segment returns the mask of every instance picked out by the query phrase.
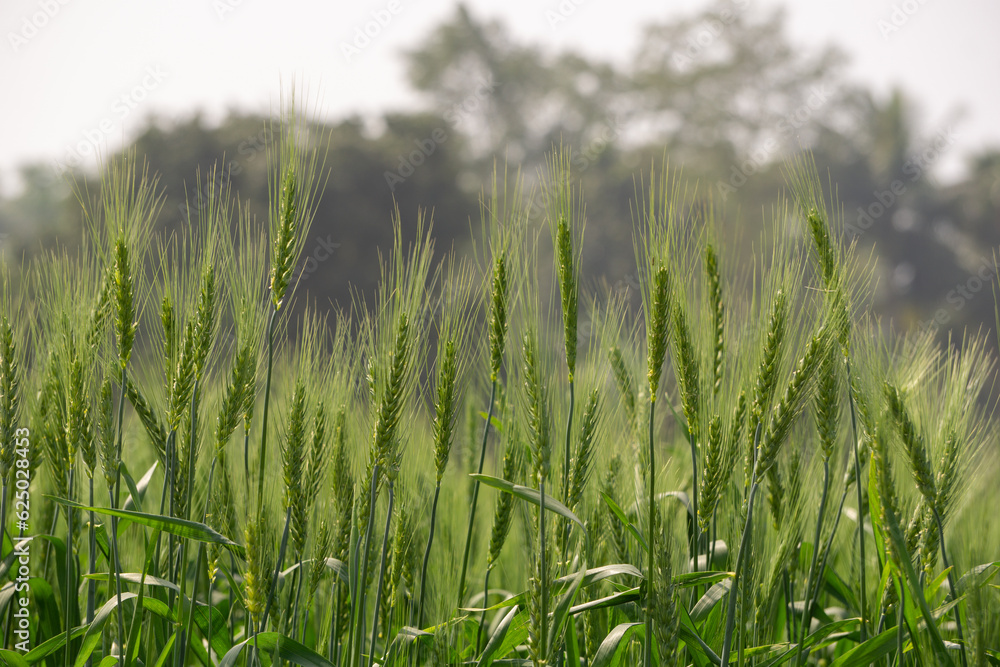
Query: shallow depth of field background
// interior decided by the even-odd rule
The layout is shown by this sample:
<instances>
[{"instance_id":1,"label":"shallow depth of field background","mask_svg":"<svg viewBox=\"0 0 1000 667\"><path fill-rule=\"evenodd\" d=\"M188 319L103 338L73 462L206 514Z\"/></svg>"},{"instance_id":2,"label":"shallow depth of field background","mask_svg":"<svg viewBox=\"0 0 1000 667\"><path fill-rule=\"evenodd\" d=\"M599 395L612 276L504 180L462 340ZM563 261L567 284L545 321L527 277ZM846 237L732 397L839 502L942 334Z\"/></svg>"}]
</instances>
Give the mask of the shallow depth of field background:
<instances>
[{"instance_id":1,"label":"shallow depth of field background","mask_svg":"<svg viewBox=\"0 0 1000 667\"><path fill-rule=\"evenodd\" d=\"M186 196L194 191L196 171L224 158L228 177L243 199L266 202L262 121L293 83L307 92L317 119L334 126L329 185L300 266L308 296L319 304L349 305L351 284L370 295L377 275L377 248L390 242L393 200L411 226L419 206L433 209L439 245L467 246L481 186L498 156L534 180L545 152L560 141L571 150L588 199L585 274L635 292L630 201L634 176L664 154L714 199L733 234L748 246L782 181L778 166L785 157L806 147L814 152L821 174L835 184L847 224L864 249L874 248L879 281L875 308L898 330L936 326L942 336L993 324L993 252L1000 240L1000 91L990 84L1000 60L1000 47L992 36L1000 11L992 2L848 2L825 10L808 3L736 1L675 3L666 11L652 3L612 3L600 0L453 3L449 0L267 3L253 0L180 2L161 7L31 0L5 3L0 12L0 84L8 101L0 111L0 249L14 262L58 241L72 246L80 233L79 210L68 183L95 177L97 157L134 143L159 175L168 198L158 225L177 227Z\"/></svg>"}]
</instances>

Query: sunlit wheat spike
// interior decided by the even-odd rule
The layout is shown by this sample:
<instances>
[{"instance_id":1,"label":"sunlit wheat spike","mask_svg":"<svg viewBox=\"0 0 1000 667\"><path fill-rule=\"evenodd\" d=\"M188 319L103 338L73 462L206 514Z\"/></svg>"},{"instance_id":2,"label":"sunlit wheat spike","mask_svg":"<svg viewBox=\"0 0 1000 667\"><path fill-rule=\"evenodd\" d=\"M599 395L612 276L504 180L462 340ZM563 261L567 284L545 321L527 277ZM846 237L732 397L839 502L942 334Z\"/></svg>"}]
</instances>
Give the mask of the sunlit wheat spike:
<instances>
[{"instance_id":1,"label":"sunlit wheat spike","mask_svg":"<svg viewBox=\"0 0 1000 667\"><path fill-rule=\"evenodd\" d=\"M208 544L206 551L206 565L205 572L209 582L214 582L219 574L219 563L221 556L221 547L217 544ZM211 525L211 515L209 515L209 525Z\"/></svg>"},{"instance_id":2,"label":"sunlit wheat spike","mask_svg":"<svg viewBox=\"0 0 1000 667\"><path fill-rule=\"evenodd\" d=\"M544 198L546 202L548 222L552 235L557 282L559 287L561 311L563 320L565 352L570 381L576 370L578 311L578 262L574 252L574 236L583 228L583 210L580 206L571 180L569 151L564 150L553 151L547 162Z\"/></svg>"},{"instance_id":3,"label":"sunlit wheat spike","mask_svg":"<svg viewBox=\"0 0 1000 667\"><path fill-rule=\"evenodd\" d=\"M651 402L655 402L662 374L662 370L666 355L669 328L670 296L670 279L668 270L664 264L658 263L652 270L649 289L648 307L646 312L647 322L647 371Z\"/></svg>"},{"instance_id":4,"label":"sunlit wheat spike","mask_svg":"<svg viewBox=\"0 0 1000 667\"><path fill-rule=\"evenodd\" d=\"M311 564L309 569L306 608L311 610L323 576L327 569L326 559L332 555L332 533L329 523L324 519L320 521L311 554Z\"/></svg>"},{"instance_id":5,"label":"sunlit wheat spike","mask_svg":"<svg viewBox=\"0 0 1000 667\"><path fill-rule=\"evenodd\" d=\"M551 450L550 411L547 384L538 354L538 344L533 333L524 335L522 350L523 350L525 394L527 401L527 415L530 434L529 446L532 453L532 473L535 484L542 483L548 478L550 469Z\"/></svg>"},{"instance_id":6,"label":"sunlit wheat spike","mask_svg":"<svg viewBox=\"0 0 1000 667\"><path fill-rule=\"evenodd\" d=\"M724 464L723 468L727 476L731 474L735 466L747 419L748 405L746 391L742 390L739 396L729 426L729 435L725 445Z\"/></svg>"},{"instance_id":7,"label":"sunlit wheat spike","mask_svg":"<svg viewBox=\"0 0 1000 667\"><path fill-rule=\"evenodd\" d=\"M189 493L188 482L191 470L195 470L200 449L201 441L196 424L192 430L192 412L186 411L180 423L175 445L174 494L174 509L177 516L187 516L188 510L191 506L192 498Z\"/></svg>"},{"instance_id":8,"label":"sunlit wheat spike","mask_svg":"<svg viewBox=\"0 0 1000 667\"><path fill-rule=\"evenodd\" d=\"M102 384L99 397L98 410L98 435L100 459L105 480L109 489L114 485L118 465L116 459L117 455L115 433L111 381L107 378Z\"/></svg>"},{"instance_id":9,"label":"sunlit wheat spike","mask_svg":"<svg viewBox=\"0 0 1000 667\"><path fill-rule=\"evenodd\" d=\"M724 466L724 448L722 420L719 415L714 415L709 422L705 458L704 483L701 488L701 497L699 503L699 519L703 531L708 528L725 483L728 479L728 474Z\"/></svg>"},{"instance_id":10,"label":"sunlit wheat spike","mask_svg":"<svg viewBox=\"0 0 1000 667\"><path fill-rule=\"evenodd\" d=\"M921 500L915 507L910 519L903 533L904 541L907 548L910 553L916 553L918 549L923 529L924 518L926 507L925 503Z\"/></svg>"},{"instance_id":11,"label":"sunlit wheat spike","mask_svg":"<svg viewBox=\"0 0 1000 667\"><path fill-rule=\"evenodd\" d=\"M301 554L305 544L307 516L307 509L303 487L303 478L306 460L306 389L301 379L297 379L293 392L284 440L282 446L284 501L285 508L291 510L290 537L293 554Z\"/></svg>"},{"instance_id":12,"label":"sunlit wheat spike","mask_svg":"<svg viewBox=\"0 0 1000 667\"><path fill-rule=\"evenodd\" d=\"M143 394L130 379L126 385L126 395L145 429L162 464L165 459L167 432Z\"/></svg>"},{"instance_id":13,"label":"sunlit wheat spike","mask_svg":"<svg viewBox=\"0 0 1000 667\"><path fill-rule=\"evenodd\" d=\"M837 433L840 416L841 403L839 399L840 383L840 364L839 351L835 345L828 345L818 370L817 391L815 399L815 419L817 426L820 447L824 457L829 460L833 454L837 438Z\"/></svg>"},{"instance_id":14,"label":"sunlit wheat spike","mask_svg":"<svg viewBox=\"0 0 1000 667\"><path fill-rule=\"evenodd\" d=\"M837 280L840 264L837 248L831 232L830 221L820 184L820 180L814 159L810 156L800 156L795 158L786 166L785 173L795 202L805 219L825 284L829 288L833 288Z\"/></svg>"},{"instance_id":15,"label":"sunlit wheat spike","mask_svg":"<svg viewBox=\"0 0 1000 667\"><path fill-rule=\"evenodd\" d=\"M894 485L891 461L885 435L883 429L876 429L870 440L870 449L871 461L875 469L877 487L880 498L883 523L888 513L892 512L893 516L899 517L900 513L899 499ZM887 552L893 551L891 547L891 542L887 541L886 546ZM899 558L899 554L893 556Z\"/></svg>"},{"instance_id":16,"label":"sunlit wheat spike","mask_svg":"<svg viewBox=\"0 0 1000 667\"><path fill-rule=\"evenodd\" d=\"M311 131L310 122L298 117L297 103L294 91L290 101L279 120L270 127L270 134L277 144L268 148L270 210L269 215L269 231L271 264L269 277L270 299L274 310L280 310L286 302L290 291L295 289L292 281L295 265L298 260L315 216L318 201L328 175L325 168L326 148L330 139L329 131L320 131L318 137Z\"/></svg>"},{"instance_id":17,"label":"sunlit wheat spike","mask_svg":"<svg viewBox=\"0 0 1000 667\"><path fill-rule=\"evenodd\" d=\"M490 536L487 561L487 568L492 567L498 560L509 533L513 518L513 514L515 497L511 494L502 493L498 494ZM515 433L510 433L504 452L502 467L502 478L513 483L520 483L523 465L523 446Z\"/></svg>"},{"instance_id":18,"label":"sunlit wheat spike","mask_svg":"<svg viewBox=\"0 0 1000 667\"><path fill-rule=\"evenodd\" d=\"M708 295L714 330L712 364L713 386L713 394L717 395L722 388L722 374L725 355L725 343L724 328L725 312L722 295L721 279L716 251L712 244L707 244L705 250L705 266L708 282Z\"/></svg>"},{"instance_id":19,"label":"sunlit wheat spike","mask_svg":"<svg viewBox=\"0 0 1000 667\"><path fill-rule=\"evenodd\" d=\"M9 474L15 463L15 440L14 436L20 411L20 393L21 379L14 333L6 314L0 320L0 435L3 439L0 443L0 473L5 481L9 479Z\"/></svg>"},{"instance_id":20,"label":"sunlit wheat spike","mask_svg":"<svg viewBox=\"0 0 1000 667\"><path fill-rule=\"evenodd\" d=\"M783 510L783 505L785 501L785 487L779 467L776 463L769 466L765 474L767 489L767 498L768 504L772 517L772 524L775 530L780 532L782 522Z\"/></svg>"},{"instance_id":21,"label":"sunlit wheat spike","mask_svg":"<svg viewBox=\"0 0 1000 667\"><path fill-rule=\"evenodd\" d=\"M811 381L817 370L825 353L825 349L828 344L826 330L821 330L811 338L805 353L799 361L781 399L775 407L761 447L758 470L763 473L774 464L780 447L786 438L795 419L801 411L804 401L811 386Z\"/></svg>"},{"instance_id":22,"label":"sunlit wheat spike","mask_svg":"<svg viewBox=\"0 0 1000 667\"><path fill-rule=\"evenodd\" d=\"M377 461L383 468L391 480L398 472L398 428L403 406L408 374L408 357L410 346L410 328L407 313L401 313L396 328L396 335L385 389L379 403L374 432L373 443Z\"/></svg>"},{"instance_id":23,"label":"sunlit wheat spike","mask_svg":"<svg viewBox=\"0 0 1000 667\"><path fill-rule=\"evenodd\" d=\"M258 350L255 341L247 344L245 354L242 358L243 364L240 376L241 384L239 385L241 389L240 396L242 400L239 406L244 425L244 429L248 431L253 418L256 403Z\"/></svg>"},{"instance_id":24,"label":"sunlit wheat spike","mask_svg":"<svg viewBox=\"0 0 1000 667\"><path fill-rule=\"evenodd\" d=\"M333 432L333 466L332 473L335 522L333 529L332 550L334 557L343 559L346 554L349 542L354 501L354 483L348 459L346 425L346 408L341 408L335 417Z\"/></svg>"},{"instance_id":25,"label":"sunlit wheat spike","mask_svg":"<svg viewBox=\"0 0 1000 667\"><path fill-rule=\"evenodd\" d=\"M165 294L161 301L160 318L163 331L163 349L162 353L165 374L170 377L173 371L172 367L176 358L176 346L177 340L175 328L176 324L174 306L173 302L169 294Z\"/></svg>"},{"instance_id":26,"label":"sunlit wheat spike","mask_svg":"<svg viewBox=\"0 0 1000 667\"><path fill-rule=\"evenodd\" d=\"M913 547L908 546L909 552L918 554L920 563L926 576L933 577L938 557L939 535L933 514L933 509L922 501L917 508L920 514L918 537L917 544Z\"/></svg>"},{"instance_id":27,"label":"sunlit wheat spike","mask_svg":"<svg viewBox=\"0 0 1000 667\"><path fill-rule=\"evenodd\" d=\"M114 286L115 322L115 332L117 337L119 362L122 368L126 367L131 356L136 330L138 325L135 304L135 296L134 281L128 246L124 235L120 235L115 241L113 277Z\"/></svg>"},{"instance_id":28,"label":"sunlit wheat spike","mask_svg":"<svg viewBox=\"0 0 1000 667\"><path fill-rule=\"evenodd\" d=\"M272 252L271 290L273 303L276 309L282 307L296 258L296 233L297 229L296 208L296 192L297 184L294 164L287 164L281 179L281 190L277 222L271 227L275 234L273 239Z\"/></svg>"},{"instance_id":29,"label":"sunlit wheat spike","mask_svg":"<svg viewBox=\"0 0 1000 667\"><path fill-rule=\"evenodd\" d=\"M317 401L313 416L312 427L309 437L308 471L304 485L304 494L308 508L312 507L316 501L325 476L327 460L327 414L322 401Z\"/></svg>"},{"instance_id":30,"label":"sunlit wheat spike","mask_svg":"<svg viewBox=\"0 0 1000 667\"><path fill-rule=\"evenodd\" d=\"M196 377L196 327L194 321L189 321L185 327L182 339L182 346L178 354L176 367L169 376L171 380L169 391L167 419L167 425L170 430L177 430L182 417L189 406Z\"/></svg>"},{"instance_id":31,"label":"sunlit wheat spike","mask_svg":"<svg viewBox=\"0 0 1000 667\"><path fill-rule=\"evenodd\" d=\"M838 263L825 217L817 208L813 207L807 211L806 218L824 280L829 289L835 285Z\"/></svg>"},{"instance_id":32,"label":"sunlit wheat spike","mask_svg":"<svg viewBox=\"0 0 1000 667\"><path fill-rule=\"evenodd\" d=\"M67 438L71 454L71 458L77 450L81 453L88 475L92 476L96 468L96 451L91 422L89 387L84 376L83 363L74 350L70 364L68 407Z\"/></svg>"},{"instance_id":33,"label":"sunlit wheat spike","mask_svg":"<svg viewBox=\"0 0 1000 667\"><path fill-rule=\"evenodd\" d=\"M111 308L112 280L105 278L101 283L101 289L97 296L97 300L91 312L90 320L91 324L87 338L87 346L95 352L106 332L106 326L111 313Z\"/></svg>"},{"instance_id":34,"label":"sunlit wheat spike","mask_svg":"<svg viewBox=\"0 0 1000 667\"><path fill-rule=\"evenodd\" d=\"M564 320L565 349L570 379L574 374L576 366L577 345L578 307L578 290L573 258L572 238L569 223L564 217L559 218L556 231L558 272L563 320Z\"/></svg>"},{"instance_id":35,"label":"sunlit wheat spike","mask_svg":"<svg viewBox=\"0 0 1000 667\"><path fill-rule=\"evenodd\" d=\"M452 447L458 409L457 391L457 349L454 340L449 339L444 343L441 356L438 361L438 372L436 389L437 397L435 404L434 433L434 458L437 485L442 481Z\"/></svg>"},{"instance_id":36,"label":"sunlit wheat spike","mask_svg":"<svg viewBox=\"0 0 1000 667\"><path fill-rule=\"evenodd\" d=\"M369 451L364 471L359 480L359 485L355 493L357 509L353 516L358 534L364 534L371 515L371 497L374 468L376 464L377 456L373 446ZM374 481L376 494L381 490L384 480L381 475Z\"/></svg>"},{"instance_id":37,"label":"sunlit wheat spike","mask_svg":"<svg viewBox=\"0 0 1000 667\"><path fill-rule=\"evenodd\" d=\"M939 464L936 479L937 496L935 504L935 508L943 520L954 498L955 486L958 480L959 460L961 443L956 432L952 429L945 438L944 451Z\"/></svg>"},{"instance_id":38,"label":"sunlit wheat spike","mask_svg":"<svg viewBox=\"0 0 1000 667\"><path fill-rule=\"evenodd\" d=\"M491 299L490 330L489 338L491 367L490 372L491 381L496 382L502 363L508 323L507 318L508 279L507 274L507 260L503 254L498 254L494 261L492 280Z\"/></svg>"},{"instance_id":39,"label":"sunlit wheat spike","mask_svg":"<svg viewBox=\"0 0 1000 667\"><path fill-rule=\"evenodd\" d=\"M54 368L55 362L54 356L50 361L50 369L43 389L39 407L39 417L43 436L42 441L46 459L52 474L56 492L63 498L69 497L67 447L63 416L65 411L61 401L62 385ZM113 460L115 470L117 470L117 458Z\"/></svg>"},{"instance_id":40,"label":"sunlit wheat spike","mask_svg":"<svg viewBox=\"0 0 1000 667\"><path fill-rule=\"evenodd\" d=\"M775 295L773 302L762 355L754 388L754 395L751 411L752 416L756 422L763 422L777 384L777 377L784 348L784 341L787 325L787 299L783 290L779 290Z\"/></svg>"},{"instance_id":41,"label":"sunlit wheat spike","mask_svg":"<svg viewBox=\"0 0 1000 667\"><path fill-rule=\"evenodd\" d=\"M631 428L636 428L637 423L636 400L636 393L633 376L626 364L621 349L617 346L613 346L609 351L609 360L616 385L624 403Z\"/></svg>"},{"instance_id":42,"label":"sunlit wheat spike","mask_svg":"<svg viewBox=\"0 0 1000 667\"><path fill-rule=\"evenodd\" d=\"M256 351L249 345L245 344L238 349L230 371L230 377L226 385L216 424L215 435L215 449L217 454L224 452L226 446L239 424L246 401L246 395L256 367Z\"/></svg>"},{"instance_id":43,"label":"sunlit wheat spike","mask_svg":"<svg viewBox=\"0 0 1000 667\"><path fill-rule=\"evenodd\" d=\"M398 518L391 548L391 565L388 584L390 594L387 596L386 607L391 610L398 607L404 603L410 589L405 583L405 579L410 579L410 567L413 536L413 523L411 515L404 502L400 502L398 509Z\"/></svg>"},{"instance_id":44,"label":"sunlit wheat spike","mask_svg":"<svg viewBox=\"0 0 1000 667\"><path fill-rule=\"evenodd\" d=\"M789 451L786 469L788 484L788 496L789 500L787 504L791 507L793 512L799 511L799 502L802 498L802 493L803 489L802 482L803 473L805 470L802 459L802 450L799 448L794 448Z\"/></svg>"},{"instance_id":45,"label":"sunlit wheat spike","mask_svg":"<svg viewBox=\"0 0 1000 667\"><path fill-rule=\"evenodd\" d=\"M217 288L215 267L209 264L204 267L202 275L196 313L195 326L194 364L196 378L200 380L204 372L204 367L215 338L217 319L216 314Z\"/></svg>"},{"instance_id":46,"label":"sunlit wheat spike","mask_svg":"<svg viewBox=\"0 0 1000 667\"><path fill-rule=\"evenodd\" d=\"M669 533L659 524L655 533L656 539L655 554L655 578L649 583L654 600L652 605L653 615L653 629L660 655L664 657L675 655L678 638L680 616L677 612L677 603L676 590L673 581L673 570L672 565L673 545ZM657 512L657 524L663 523Z\"/></svg>"},{"instance_id":47,"label":"sunlit wheat spike","mask_svg":"<svg viewBox=\"0 0 1000 667\"><path fill-rule=\"evenodd\" d=\"M275 553L274 544L274 534L269 513L265 511L249 519L244 533L246 554L246 569L244 573L244 596L247 610L255 624L259 626L270 594L271 580L274 570Z\"/></svg>"},{"instance_id":48,"label":"sunlit wheat spike","mask_svg":"<svg viewBox=\"0 0 1000 667\"><path fill-rule=\"evenodd\" d=\"M595 438L601 415L600 392L595 387L590 393L583 413L577 445L573 458L570 477L568 500L568 507L572 510L578 507L583 498L585 486L589 479L594 451Z\"/></svg>"},{"instance_id":49,"label":"sunlit wheat spike","mask_svg":"<svg viewBox=\"0 0 1000 667\"><path fill-rule=\"evenodd\" d=\"M682 406L690 436L697 441L700 435L699 424L700 377L698 354L695 349L683 305L681 299L676 299L673 305L671 341L675 349L674 356L676 360L676 374L681 393Z\"/></svg>"},{"instance_id":50,"label":"sunlit wheat spike","mask_svg":"<svg viewBox=\"0 0 1000 667\"><path fill-rule=\"evenodd\" d=\"M937 500L937 494L933 470L929 460L924 442L910 416L897 389L888 382L884 382L883 390L887 400L890 412L909 459L910 468L919 491L930 505L934 506Z\"/></svg>"}]
</instances>

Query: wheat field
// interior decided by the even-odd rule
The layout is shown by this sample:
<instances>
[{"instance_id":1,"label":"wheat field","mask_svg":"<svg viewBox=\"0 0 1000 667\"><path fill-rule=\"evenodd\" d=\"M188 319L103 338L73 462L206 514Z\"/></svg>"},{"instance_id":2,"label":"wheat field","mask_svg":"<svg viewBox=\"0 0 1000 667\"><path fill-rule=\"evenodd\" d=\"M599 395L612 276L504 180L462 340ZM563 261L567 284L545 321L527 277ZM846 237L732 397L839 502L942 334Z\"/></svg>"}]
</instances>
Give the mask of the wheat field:
<instances>
[{"instance_id":1,"label":"wheat field","mask_svg":"<svg viewBox=\"0 0 1000 667\"><path fill-rule=\"evenodd\" d=\"M898 335L871 315L872 264L844 240L842 215L807 157L787 163L787 193L776 195L751 265L742 267L709 202L664 163L637 175L633 222L637 289L610 287L581 266L586 210L568 152L556 149L534 183L500 167L483 189L480 232L464 257L435 248L431 216L420 215L415 243L406 243L398 215L394 248L385 249L378 295L326 316L297 289L296 270L328 173L322 161L324 137L304 132L291 111L271 126L269 219L253 219L238 194L216 184L199 192L185 228L167 237L151 232L163 198L139 156L128 153L105 164L99 192L79 192L87 223L79 246L50 248L26 265L4 266L0 342L0 470L4 534L0 556L0 663L12 666L125 666L622 665L1000 665L1000 522L992 357L981 335L939 346L932 331ZM539 201L545 210L541 226L528 213Z\"/></svg>"}]
</instances>

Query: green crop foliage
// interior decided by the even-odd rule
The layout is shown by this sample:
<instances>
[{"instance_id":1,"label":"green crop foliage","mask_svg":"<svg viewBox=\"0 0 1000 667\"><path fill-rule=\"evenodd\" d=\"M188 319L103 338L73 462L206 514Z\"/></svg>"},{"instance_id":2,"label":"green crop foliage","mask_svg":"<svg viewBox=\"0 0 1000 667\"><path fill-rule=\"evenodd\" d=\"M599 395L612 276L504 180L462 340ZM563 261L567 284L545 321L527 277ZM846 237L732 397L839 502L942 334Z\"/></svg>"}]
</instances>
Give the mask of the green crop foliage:
<instances>
[{"instance_id":1,"label":"green crop foliage","mask_svg":"<svg viewBox=\"0 0 1000 667\"><path fill-rule=\"evenodd\" d=\"M576 188L569 152L554 152L546 184L552 248L531 222L520 181L498 172L482 202L482 232L474 258L438 252L424 215L409 247L398 215L375 301L326 317L309 307L298 321L296 269L326 173L314 155L324 139L275 124L268 220L255 221L227 188L211 189L185 229L162 239L149 231L161 199L155 180L130 156L110 166L96 200L83 199L90 228L76 254L52 250L31 261L14 295L3 266L0 323L0 520L0 664L45 666L492 665L988 665L1000 662L1000 537L994 409L986 398L995 365L980 337L941 348L928 333L893 335L867 315L871 269L857 260L807 158L789 165L791 200L772 209L753 267L733 266L716 219L666 166L638 179L635 238L639 294L602 291L582 265L584 194Z\"/></svg>"}]
</instances>

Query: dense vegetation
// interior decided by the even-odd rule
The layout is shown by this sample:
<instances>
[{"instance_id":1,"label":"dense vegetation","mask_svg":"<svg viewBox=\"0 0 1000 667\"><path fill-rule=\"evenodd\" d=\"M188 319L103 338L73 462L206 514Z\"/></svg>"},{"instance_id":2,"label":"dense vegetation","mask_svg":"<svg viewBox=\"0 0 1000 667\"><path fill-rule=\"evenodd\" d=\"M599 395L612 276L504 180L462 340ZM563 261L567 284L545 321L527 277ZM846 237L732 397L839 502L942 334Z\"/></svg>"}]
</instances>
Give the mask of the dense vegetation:
<instances>
[{"instance_id":1,"label":"dense vegetation","mask_svg":"<svg viewBox=\"0 0 1000 667\"><path fill-rule=\"evenodd\" d=\"M940 347L928 331L895 342L867 312L871 279L809 160L788 165L789 200L774 203L750 266L720 236L711 206L663 166L638 176L634 202L636 292L588 289L583 251L586 210L568 151L548 156L539 199L523 194L519 178L500 169L483 191L481 235L470 260L435 251L429 218L405 245L398 224L374 300L328 317L291 309L302 251L328 175L321 136L298 131L292 113L268 131L269 200L250 207L211 174L177 234L152 231L161 200L156 181L133 154L111 162L97 193L80 193L88 226L77 248L52 248L23 268L16 293L5 280L0 337L0 477L3 481L2 660L11 665L247 665L497 664L564 665L995 664L1000 656L1000 618L995 431L981 400L993 363L979 337ZM531 201L545 202L541 227L530 216Z\"/></svg>"}]
</instances>

